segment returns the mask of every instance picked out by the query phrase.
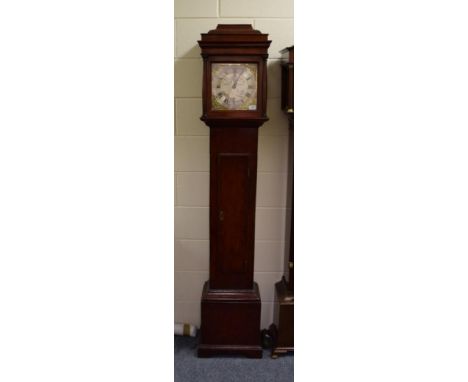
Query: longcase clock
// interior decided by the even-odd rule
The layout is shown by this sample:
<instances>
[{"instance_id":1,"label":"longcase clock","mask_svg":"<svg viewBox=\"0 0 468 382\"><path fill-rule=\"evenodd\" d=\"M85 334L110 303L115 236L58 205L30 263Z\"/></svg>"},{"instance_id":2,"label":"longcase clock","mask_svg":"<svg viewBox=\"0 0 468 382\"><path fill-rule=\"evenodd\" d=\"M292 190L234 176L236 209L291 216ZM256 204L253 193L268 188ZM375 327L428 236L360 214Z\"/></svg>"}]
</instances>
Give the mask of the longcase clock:
<instances>
[{"instance_id":1,"label":"longcase clock","mask_svg":"<svg viewBox=\"0 0 468 382\"><path fill-rule=\"evenodd\" d=\"M267 79L266 61L270 42L267 35L253 29L251 25L227 25L219 24L216 29L204 34L199 42L204 63L203 76L203 114L201 118L210 129L210 264L209 279L204 285L201 304L201 335L197 355L205 357L221 354L240 354L256 358L262 357L260 334L261 303L258 285L254 281L254 242L257 166L258 128L266 121Z\"/></svg>"},{"instance_id":2,"label":"longcase clock","mask_svg":"<svg viewBox=\"0 0 468 382\"><path fill-rule=\"evenodd\" d=\"M268 329L273 340L272 357L277 358L279 354L283 354L294 350L294 223L294 189L293 185L294 181L294 46L290 46L282 50L282 88L281 105L288 118L289 124L288 176L288 194L289 194L287 206L290 211L288 222L288 227L289 231L288 240L289 244L285 258L284 274L281 280L275 284L274 322Z\"/></svg>"}]
</instances>

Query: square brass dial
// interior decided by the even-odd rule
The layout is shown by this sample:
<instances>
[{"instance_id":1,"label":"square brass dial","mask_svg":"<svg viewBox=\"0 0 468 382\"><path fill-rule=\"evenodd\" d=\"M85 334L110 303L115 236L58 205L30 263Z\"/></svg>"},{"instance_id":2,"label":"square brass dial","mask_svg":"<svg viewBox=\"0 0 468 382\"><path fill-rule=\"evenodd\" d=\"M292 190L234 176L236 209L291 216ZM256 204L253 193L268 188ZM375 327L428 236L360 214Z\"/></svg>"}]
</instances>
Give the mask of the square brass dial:
<instances>
[{"instance_id":1,"label":"square brass dial","mask_svg":"<svg viewBox=\"0 0 468 382\"><path fill-rule=\"evenodd\" d=\"M258 71L257 64L251 63L212 63L211 70L211 84L212 110L222 111L239 110L248 110L255 111L257 108L257 75Z\"/></svg>"}]
</instances>

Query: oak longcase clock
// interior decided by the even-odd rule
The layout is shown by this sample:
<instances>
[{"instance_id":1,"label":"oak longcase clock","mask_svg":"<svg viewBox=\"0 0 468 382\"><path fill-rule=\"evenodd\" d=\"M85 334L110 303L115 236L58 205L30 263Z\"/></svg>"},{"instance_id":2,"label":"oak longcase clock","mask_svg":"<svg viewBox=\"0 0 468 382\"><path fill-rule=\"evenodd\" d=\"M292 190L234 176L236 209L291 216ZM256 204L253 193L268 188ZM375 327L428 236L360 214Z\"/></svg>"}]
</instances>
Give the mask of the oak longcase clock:
<instances>
[{"instance_id":1,"label":"oak longcase clock","mask_svg":"<svg viewBox=\"0 0 468 382\"><path fill-rule=\"evenodd\" d=\"M199 42L204 63L203 78L203 114L201 118L210 129L210 266L209 279L204 285L201 304L201 335L197 355L204 357L220 354L243 354L250 357L261 358L260 323L261 303L258 285L254 281L254 246L258 129L268 119L266 115L266 66L267 52L270 42L267 35L253 29L251 25L227 25L219 24L216 29L204 34Z\"/></svg>"}]
</instances>

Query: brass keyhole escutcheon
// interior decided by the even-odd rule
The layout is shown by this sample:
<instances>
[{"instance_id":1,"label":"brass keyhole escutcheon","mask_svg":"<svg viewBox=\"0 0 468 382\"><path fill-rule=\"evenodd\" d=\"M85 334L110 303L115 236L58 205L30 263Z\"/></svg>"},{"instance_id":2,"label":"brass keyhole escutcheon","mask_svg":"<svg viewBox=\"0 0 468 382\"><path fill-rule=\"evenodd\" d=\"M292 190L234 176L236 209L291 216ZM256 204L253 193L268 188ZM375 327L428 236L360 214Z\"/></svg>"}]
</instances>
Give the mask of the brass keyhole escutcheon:
<instances>
[{"instance_id":1,"label":"brass keyhole escutcheon","mask_svg":"<svg viewBox=\"0 0 468 382\"><path fill-rule=\"evenodd\" d=\"M224 213L225 212L221 211L219 213L219 220L222 221L224 220Z\"/></svg>"}]
</instances>

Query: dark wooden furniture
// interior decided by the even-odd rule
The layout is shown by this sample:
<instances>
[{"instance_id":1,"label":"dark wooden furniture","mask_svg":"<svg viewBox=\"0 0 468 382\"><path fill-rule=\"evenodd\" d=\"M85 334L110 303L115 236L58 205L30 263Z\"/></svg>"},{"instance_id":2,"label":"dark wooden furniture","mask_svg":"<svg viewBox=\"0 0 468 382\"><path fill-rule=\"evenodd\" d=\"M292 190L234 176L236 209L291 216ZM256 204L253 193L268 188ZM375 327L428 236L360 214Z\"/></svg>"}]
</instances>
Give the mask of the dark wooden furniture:
<instances>
[{"instance_id":1,"label":"dark wooden furniture","mask_svg":"<svg viewBox=\"0 0 468 382\"><path fill-rule=\"evenodd\" d=\"M294 47L292 46L280 51L283 55L282 70L282 93L281 102L283 111L287 114L289 122L289 127L288 186L288 208L291 212L289 216L289 225L288 239L289 243L288 250L285 257L285 273L281 280L275 284L274 324L270 325L269 332L273 342L272 353L272 357L275 358L280 354L294 350L294 223L294 186L293 188L294 172L294 95Z\"/></svg>"},{"instance_id":2,"label":"dark wooden furniture","mask_svg":"<svg viewBox=\"0 0 468 382\"><path fill-rule=\"evenodd\" d=\"M203 82L203 114L201 118L210 129L210 266L209 279L204 285L201 303L201 333L197 356L206 357L221 354L240 354L256 358L262 358L260 331L261 302L258 286L253 280L254 266L254 239L256 194L258 129L266 120L267 52L270 42L267 35L253 29L251 25L222 25L204 34L199 42L204 63Z\"/></svg>"}]
</instances>

